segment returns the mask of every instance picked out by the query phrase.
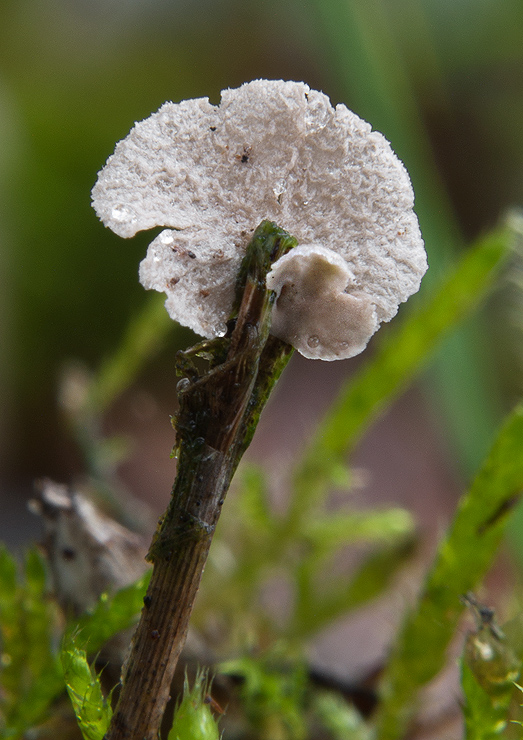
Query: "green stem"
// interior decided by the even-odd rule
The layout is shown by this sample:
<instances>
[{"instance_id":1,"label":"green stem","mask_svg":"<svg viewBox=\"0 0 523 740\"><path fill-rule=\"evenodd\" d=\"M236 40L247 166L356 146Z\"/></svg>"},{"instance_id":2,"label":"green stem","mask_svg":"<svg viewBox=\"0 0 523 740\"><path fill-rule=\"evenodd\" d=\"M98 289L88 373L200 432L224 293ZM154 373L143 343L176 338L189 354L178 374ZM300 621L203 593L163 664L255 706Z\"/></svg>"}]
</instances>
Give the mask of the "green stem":
<instances>
[{"instance_id":1,"label":"green stem","mask_svg":"<svg viewBox=\"0 0 523 740\"><path fill-rule=\"evenodd\" d=\"M261 412L275 383L292 353L292 347L269 335L274 293L267 290L265 280L272 263L296 244L296 240L272 223L264 221L258 228L248 246L238 279L236 299L226 337L203 343L179 355L178 367L185 376L177 385L180 407L176 419L178 469L169 506L160 522L147 558L153 563L153 571L139 625L133 639L131 654L124 670L122 690L106 740L137 739L156 740L169 693L173 673L187 633L189 619L221 508L235 470L252 437ZM209 361L209 368L202 373L193 362L192 357L202 357Z\"/></svg>"}]
</instances>

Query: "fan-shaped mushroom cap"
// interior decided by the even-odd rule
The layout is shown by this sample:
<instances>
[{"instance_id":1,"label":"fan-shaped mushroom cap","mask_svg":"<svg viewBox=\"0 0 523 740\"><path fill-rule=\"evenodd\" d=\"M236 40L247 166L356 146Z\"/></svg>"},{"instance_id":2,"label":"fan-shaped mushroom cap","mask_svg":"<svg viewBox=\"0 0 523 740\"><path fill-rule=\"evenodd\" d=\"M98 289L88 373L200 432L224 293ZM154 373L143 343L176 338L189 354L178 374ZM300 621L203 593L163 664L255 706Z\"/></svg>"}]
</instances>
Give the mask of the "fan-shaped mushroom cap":
<instances>
[{"instance_id":1,"label":"fan-shaped mushroom cap","mask_svg":"<svg viewBox=\"0 0 523 740\"><path fill-rule=\"evenodd\" d=\"M329 359L351 356L361 350L382 321L391 320L400 304L416 291L428 265L413 205L414 197L408 174L385 138L343 105L332 107L327 96L299 82L257 80L223 92L219 107L210 104L207 98L164 104L157 112L135 126L108 160L93 190L93 204L101 220L120 236L130 237L141 230L159 226L166 228L153 240L139 269L142 285L167 293L166 307L171 317L207 338L223 334L232 305L236 275L251 234L262 220L271 219L315 252L296 250L274 267L271 285L280 292L274 315L274 333L285 337L305 356ZM323 336L318 323L309 314L302 336L295 313L299 309L305 318L305 301L300 297L290 300L284 271L300 276L309 297L307 305L321 307L322 300L312 301L315 273L319 274L318 290L327 291L327 274L342 275L342 261L347 269L347 298L336 299L334 314L324 307L320 313L330 324L317 348L310 345L310 326L318 324L314 336ZM332 334L332 322L339 326L339 340ZM296 260L304 259L303 270Z\"/></svg>"}]
</instances>

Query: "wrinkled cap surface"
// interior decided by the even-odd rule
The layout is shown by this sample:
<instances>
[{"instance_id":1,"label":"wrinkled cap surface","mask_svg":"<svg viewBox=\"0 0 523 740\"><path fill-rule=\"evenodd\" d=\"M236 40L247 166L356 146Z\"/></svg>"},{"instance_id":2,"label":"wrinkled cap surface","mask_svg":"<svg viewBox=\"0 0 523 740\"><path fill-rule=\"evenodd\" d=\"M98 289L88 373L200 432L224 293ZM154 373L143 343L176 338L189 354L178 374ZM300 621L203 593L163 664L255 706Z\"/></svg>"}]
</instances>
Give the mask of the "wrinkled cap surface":
<instances>
[{"instance_id":1,"label":"wrinkled cap surface","mask_svg":"<svg viewBox=\"0 0 523 740\"><path fill-rule=\"evenodd\" d=\"M164 104L156 113L136 125L116 149L101 172L92 193L94 206L103 223L124 238L153 227L165 227L151 244L139 270L143 286L167 293L166 307L172 318L208 338L224 334L234 295L235 279L250 236L262 220L271 219L298 239L301 246L275 264L268 283L277 294L272 331L308 357L334 360L359 353L382 321L391 320L401 303L417 290L428 265L413 205L414 197L408 174L385 138L341 104L333 108L325 95L299 82L256 80L236 89L223 90L220 106L211 105L207 98Z\"/></svg>"}]
</instances>

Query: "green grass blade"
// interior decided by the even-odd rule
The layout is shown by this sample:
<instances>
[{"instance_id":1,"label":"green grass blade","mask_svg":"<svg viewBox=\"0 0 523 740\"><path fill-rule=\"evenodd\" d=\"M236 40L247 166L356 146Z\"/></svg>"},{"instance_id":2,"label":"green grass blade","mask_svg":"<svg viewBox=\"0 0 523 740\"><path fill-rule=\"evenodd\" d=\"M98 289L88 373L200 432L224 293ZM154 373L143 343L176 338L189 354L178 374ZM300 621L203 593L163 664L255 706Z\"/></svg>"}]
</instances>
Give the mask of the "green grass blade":
<instances>
[{"instance_id":1,"label":"green grass blade","mask_svg":"<svg viewBox=\"0 0 523 740\"><path fill-rule=\"evenodd\" d=\"M463 712L465 724L465 740L493 740L500 735L499 723L500 719L493 711L492 704L489 697L477 682L470 668L465 662L461 664L461 684L464 696ZM502 731L507 723L503 722Z\"/></svg>"},{"instance_id":2,"label":"green grass blade","mask_svg":"<svg viewBox=\"0 0 523 740\"><path fill-rule=\"evenodd\" d=\"M295 473L295 495L291 510L291 517L305 518L330 481L332 469L336 470L371 423L405 388L423 367L443 336L456 326L477 304L491 286L509 250L511 232L506 228L491 233L480 240L459 263L453 272L425 304L396 326L390 328L373 357L351 378L322 422Z\"/></svg>"},{"instance_id":3,"label":"green grass blade","mask_svg":"<svg viewBox=\"0 0 523 740\"><path fill-rule=\"evenodd\" d=\"M478 683L471 669L464 661L461 666L461 684L465 700L463 706L463 712L465 723L465 740L496 740L506 728L508 720L508 712L513 691L507 691L506 695L495 699Z\"/></svg>"},{"instance_id":4,"label":"green grass blade","mask_svg":"<svg viewBox=\"0 0 523 740\"><path fill-rule=\"evenodd\" d=\"M403 737L415 709L417 691L440 671L445 662L447 647L456 629L463 607L460 596L475 589L491 565L504 532L508 514L519 499L523 488L523 407L519 406L511 415L501 430L490 453L468 492L461 500L452 525L439 547L416 608L408 615L394 647L383 678L381 703L377 720L379 740L395 740Z\"/></svg>"}]
</instances>

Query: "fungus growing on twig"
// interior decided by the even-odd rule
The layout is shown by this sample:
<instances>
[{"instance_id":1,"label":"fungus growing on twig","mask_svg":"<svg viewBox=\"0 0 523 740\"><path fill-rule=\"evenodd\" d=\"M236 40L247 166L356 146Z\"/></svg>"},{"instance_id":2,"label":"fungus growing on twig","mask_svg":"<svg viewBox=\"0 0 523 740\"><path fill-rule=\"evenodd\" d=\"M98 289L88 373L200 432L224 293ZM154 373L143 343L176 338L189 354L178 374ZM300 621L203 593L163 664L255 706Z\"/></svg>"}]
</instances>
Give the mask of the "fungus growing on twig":
<instances>
[{"instance_id":1,"label":"fungus growing on twig","mask_svg":"<svg viewBox=\"0 0 523 740\"><path fill-rule=\"evenodd\" d=\"M295 235L301 245L275 263L267 285L277 293L272 332L307 357L330 360L350 357L361 352L381 322L391 320L401 303L417 290L428 265L413 205L414 197L408 174L384 137L341 104L333 108L328 98L303 83L258 80L223 91L220 106L211 105L207 98L164 104L157 112L134 127L105 165L93 190L93 205L104 224L123 237L130 237L142 230L160 226L165 228L152 242L139 270L143 286L167 293L166 308L172 318L208 338L224 335L233 302L236 277L246 246L255 228L266 218Z\"/></svg>"}]
</instances>

